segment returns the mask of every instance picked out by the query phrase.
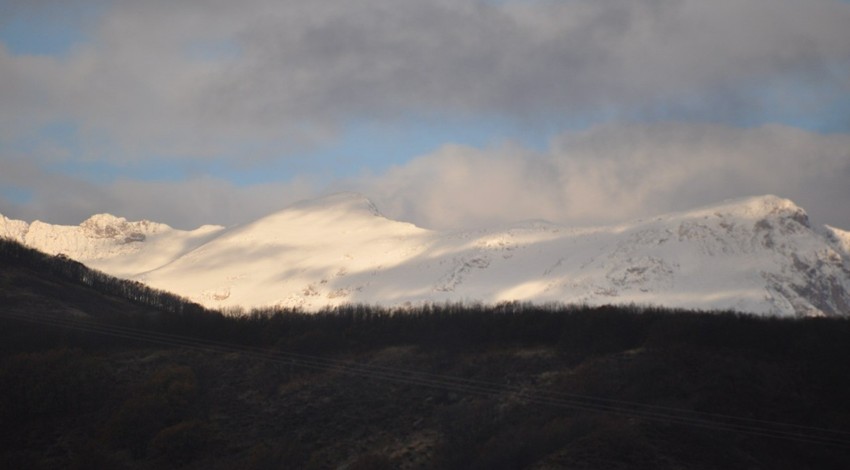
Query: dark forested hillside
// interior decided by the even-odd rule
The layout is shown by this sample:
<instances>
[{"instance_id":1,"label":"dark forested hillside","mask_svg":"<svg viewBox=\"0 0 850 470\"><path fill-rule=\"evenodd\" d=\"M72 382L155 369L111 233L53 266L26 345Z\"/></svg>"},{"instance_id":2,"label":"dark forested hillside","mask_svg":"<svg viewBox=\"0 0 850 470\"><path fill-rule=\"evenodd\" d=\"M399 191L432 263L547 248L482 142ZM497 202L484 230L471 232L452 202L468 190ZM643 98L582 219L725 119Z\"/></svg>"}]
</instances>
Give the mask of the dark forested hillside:
<instances>
[{"instance_id":1,"label":"dark forested hillside","mask_svg":"<svg viewBox=\"0 0 850 470\"><path fill-rule=\"evenodd\" d=\"M595 308L509 304L492 307L451 305L394 311L355 306L309 315L291 311L267 311L238 316L207 311L180 298L127 281L114 279L62 258L46 256L10 242L0 241L0 460L1 468L636 468L848 468L850 464L850 321L829 319L782 320L725 313L697 313L623 307Z\"/></svg>"}]
</instances>

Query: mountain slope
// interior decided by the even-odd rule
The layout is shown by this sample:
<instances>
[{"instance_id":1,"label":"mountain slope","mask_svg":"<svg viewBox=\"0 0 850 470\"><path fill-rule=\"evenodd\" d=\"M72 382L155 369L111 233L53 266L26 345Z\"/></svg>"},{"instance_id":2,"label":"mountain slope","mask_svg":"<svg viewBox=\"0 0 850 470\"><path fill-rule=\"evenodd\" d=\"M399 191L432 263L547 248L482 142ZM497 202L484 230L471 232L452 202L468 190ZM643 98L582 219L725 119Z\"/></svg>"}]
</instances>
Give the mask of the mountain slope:
<instances>
[{"instance_id":1,"label":"mountain slope","mask_svg":"<svg viewBox=\"0 0 850 470\"><path fill-rule=\"evenodd\" d=\"M0 237L0 316L20 318L49 324L55 319L103 319L152 318L165 314L182 314L204 312L203 308L167 292L154 290L142 284L114 277L91 269L64 256L52 256L25 246L18 242ZM21 339L18 335L12 333L4 340ZM39 338L36 342L40 343L47 338Z\"/></svg>"},{"instance_id":2,"label":"mountain slope","mask_svg":"<svg viewBox=\"0 0 850 470\"><path fill-rule=\"evenodd\" d=\"M355 308L317 315L283 313L237 318L195 309L193 314L149 308L103 288L122 283L112 278L92 286L64 274L82 267L63 257L50 257L0 239L0 422L0 460L5 468L457 468L721 468L847 468L850 461L850 407L847 402L850 321L797 319L775 321L735 315L714 315L611 307L543 309L521 304L483 307L435 306L396 316L385 310Z\"/></svg>"},{"instance_id":3,"label":"mountain slope","mask_svg":"<svg viewBox=\"0 0 850 470\"><path fill-rule=\"evenodd\" d=\"M253 307L271 305L312 308L322 307L327 303L338 304L352 298L362 301L359 297L351 295L369 286L358 275L391 267L423 251L434 234L409 224L383 218L368 200L359 196L346 194L299 204L246 225L226 230L214 240L161 268L142 275L141 280L152 285L189 293L191 297L209 305Z\"/></svg>"},{"instance_id":4,"label":"mountain slope","mask_svg":"<svg viewBox=\"0 0 850 470\"><path fill-rule=\"evenodd\" d=\"M134 222L108 214L96 214L77 226L54 225L38 221L28 224L22 221L12 220L0 215L0 236L12 239L49 254L63 254L94 268L116 276L128 278L161 266L205 243L221 231L224 227L208 225L192 231L177 230L167 225L146 220Z\"/></svg>"},{"instance_id":5,"label":"mountain slope","mask_svg":"<svg viewBox=\"0 0 850 470\"><path fill-rule=\"evenodd\" d=\"M788 200L772 196L747 198L616 226L576 229L543 222L528 222L498 229L451 233L433 232L386 218L363 196L348 193L300 203L244 226L230 228L208 227L185 233L153 223L132 223L113 218L102 224L86 222L78 228L56 228L52 233L45 224L23 230L25 243L56 253L59 245L68 256L113 274L131 277L213 307L292 307L312 310L351 302L396 305L462 301L492 303L506 301L563 302L596 304L635 303L702 309L730 309L761 314L842 316L850 313L850 261L847 232L827 227L822 234L812 228L804 210ZM21 222L1 219L0 234L21 234ZM33 228L53 235L31 236ZM134 241L133 233L143 234L145 241Z\"/></svg>"}]
</instances>

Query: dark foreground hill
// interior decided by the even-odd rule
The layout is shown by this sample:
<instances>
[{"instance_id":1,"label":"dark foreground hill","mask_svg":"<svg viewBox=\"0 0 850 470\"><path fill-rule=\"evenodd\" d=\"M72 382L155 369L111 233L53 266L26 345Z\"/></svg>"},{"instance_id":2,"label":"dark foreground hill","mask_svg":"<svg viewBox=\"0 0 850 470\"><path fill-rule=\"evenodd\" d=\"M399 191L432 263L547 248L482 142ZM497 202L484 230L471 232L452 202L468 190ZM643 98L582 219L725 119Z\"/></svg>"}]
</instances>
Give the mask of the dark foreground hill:
<instances>
[{"instance_id":1,"label":"dark foreground hill","mask_svg":"<svg viewBox=\"0 0 850 470\"><path fill-rule=\"evenodd\" d=\"M850 321L833 319L781 320L746 316L622 308L538 307L516 304L487 308L476 306L435 306L405 313L354 307L309 316L295 312L263 312L232 318L130 282L114 280L63 259L48 257L9 242L0 242L0 461L3 468L624 468L848 468L850 464Z\"/></svg>"}]
</instances>

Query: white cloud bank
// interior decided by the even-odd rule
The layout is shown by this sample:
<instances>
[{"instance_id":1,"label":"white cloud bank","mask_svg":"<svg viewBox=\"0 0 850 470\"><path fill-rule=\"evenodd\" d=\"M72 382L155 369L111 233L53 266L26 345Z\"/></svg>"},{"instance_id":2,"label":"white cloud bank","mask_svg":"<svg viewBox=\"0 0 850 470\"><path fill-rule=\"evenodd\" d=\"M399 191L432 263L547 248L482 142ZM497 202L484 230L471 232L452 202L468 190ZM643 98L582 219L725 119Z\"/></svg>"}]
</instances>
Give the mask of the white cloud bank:
<instances>
[{"instance_id":1,"label":"white cloud bank","mask_svg":"<svg viewBox=\"0 0 850 470\"><path fill-rule=\"evenodd\" d=\"M850 137L846 135L822 135L782 126L739 129L721 125L697 124L609 125L559 136L543 155L510 147L486 151L472 148L449 146L359 185L375 197L389 215L415 221L427 227L447 228L539 218L570 224L592 224L616 222L717 202L729 198L771 193L790 198L807 209L817 221L850 228Z\"/></svg>"},{"instance_id":2,"label":"white cloud bank","mask_svg":"<svg viewBox=\"0 0 850 470\"><path fill-rule=\"evenodd\" d=\"M0 174L0 184L35 184L35 200L25 205L3 204L14 209L9 215L30 219L39 216L53 222L77 223L92 214L95 203L99 209L132 218L150 218L187 228L206 223L231 224L263 216L297 200L337 190L357 190L372 198L386 215L430 228L455 229L493 225L538 218L573 225L612 223L713 203L729 198L770 193L788 197L807 209L816 222L850 229L850 135L824 135L781 126L740 129L722 125L669 123L650 125L605 125L581 132L563 134L554 140L548 151L541 153L510 145L485 149L450 145L377 175L355 178L325 186L306 179L295 182L239 187L225 181L206 178L166 183L119 181L104 187L56 175L47 177L30 167Z\"/></svg>"}]
</instances>

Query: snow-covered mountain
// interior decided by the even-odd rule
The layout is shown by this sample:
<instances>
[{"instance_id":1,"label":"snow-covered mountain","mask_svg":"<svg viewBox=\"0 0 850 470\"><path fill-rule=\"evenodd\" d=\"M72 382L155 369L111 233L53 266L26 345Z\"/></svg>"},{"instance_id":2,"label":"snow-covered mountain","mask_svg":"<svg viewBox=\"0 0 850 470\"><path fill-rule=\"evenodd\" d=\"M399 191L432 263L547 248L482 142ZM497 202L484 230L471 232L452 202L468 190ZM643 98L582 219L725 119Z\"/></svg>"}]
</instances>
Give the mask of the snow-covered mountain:
<instances>
[{"instance_id":1,"label":"snow-covered mountain","mask_svg":"<svg viewBox=\"0 0 850 470\"><path fill-rule=\"evenodd\" d=\"M764 314L789 315L850 315L850 232L830 227L812 228L805 212L791 201L773 196L748 198L621 225L590 228L569 228L545 222L527 222L497 229L451 233L434 232L383 217L369 200L357 194L346 193L299 203L249 224L230 228L207 226L188 232L148 221L134 222L108 215L97 215L75 227L16 221L0 216L0 234L49 253L61 253L97 269L177 293L211 307L295 306L310 310L352 302L395 306L447 301L482 302L520 301L600 304L633 303L704 309L727 309Z\"/></svg>"},{"instance_id":2,"label":"snow-covered mountain","mask_svg":"<svg viewBox=\"0 0 850 470\"><path fill-rule=\"evenodd\" d=\"M131 278L141 273L161 267L200 246L224 229L220 226L204 226L192 231L175 230L167 225L148 221L129 222L125 219L107 214L96 214L77 226L54 225L38 221L29 224L0 215L0 237L11 238L31 247L50 254L63 254L94 268L119 277Z\"/></svg>"}]
</instances>

